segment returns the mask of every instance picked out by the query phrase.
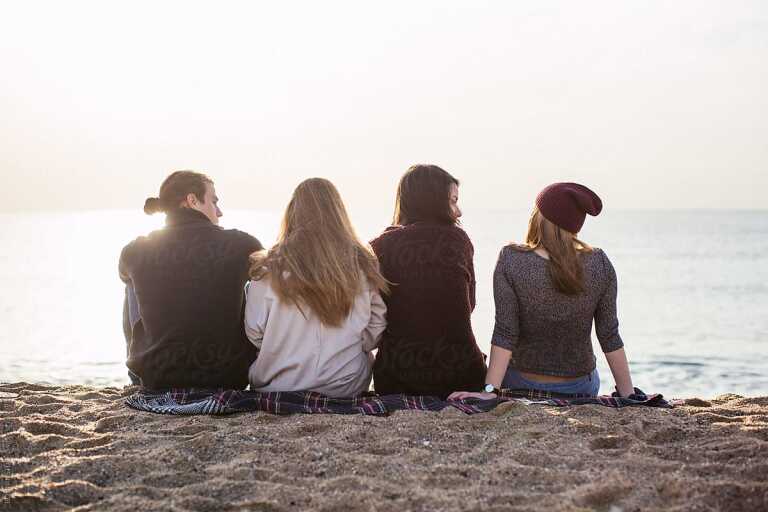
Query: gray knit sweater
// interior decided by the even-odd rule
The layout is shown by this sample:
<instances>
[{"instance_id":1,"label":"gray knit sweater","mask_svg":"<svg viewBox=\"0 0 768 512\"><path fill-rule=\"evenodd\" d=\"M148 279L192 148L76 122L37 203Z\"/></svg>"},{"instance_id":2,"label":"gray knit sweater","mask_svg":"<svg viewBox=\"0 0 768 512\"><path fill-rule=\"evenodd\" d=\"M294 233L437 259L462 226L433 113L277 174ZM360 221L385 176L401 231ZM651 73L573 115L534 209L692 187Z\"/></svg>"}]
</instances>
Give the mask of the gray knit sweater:
<instances>
[{"instance_id":1,"label":"gray knit sweater","mask_svg":"<svg viewBox=\"0 0 768 512\"><path fill-rule=\"evenodd\" d=\"M591 332L593 317L597 336L603 352L611 352L624 346L619 334L616 310L617 280L615 270L605 253L599 249L581 255L584 268L586 291L576 296L566 295L554 289L548 271L549 261L532 252L523 252L508 246L501 250L494 274L494 293L496 312L492 344L512 351L510 366L519 371L566 377L577 377L590 373L595 367L595 358L592 347Z\"/></svg>"}]
</instances>

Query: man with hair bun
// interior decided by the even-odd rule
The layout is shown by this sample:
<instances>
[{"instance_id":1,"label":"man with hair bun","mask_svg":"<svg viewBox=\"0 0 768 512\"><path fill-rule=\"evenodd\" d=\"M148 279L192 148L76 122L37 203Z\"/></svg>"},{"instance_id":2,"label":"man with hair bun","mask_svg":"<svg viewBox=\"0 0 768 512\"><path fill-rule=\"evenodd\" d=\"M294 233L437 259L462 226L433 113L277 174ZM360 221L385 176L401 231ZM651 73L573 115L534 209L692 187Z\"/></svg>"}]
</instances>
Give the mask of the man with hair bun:
<instances>
[{"instance_id":1,"label":"man with hair bun","mask_svg":"<svg viewBox=\"0 0 768 512\"><path fill-rule=\"evenodd\" d=\"M218 220L222 215L213 181L205 175L194 171L176 171L167 177L161 186L159 196L145 200L144 210L147 214L166 213L166 226L128 244L122 251L119 262L119 276L127 286L123 322L127 345L127 364L132 382L151 389L190 387L244 389L248 382L248 369L257 356L256 348L247 339L243 326L244 286L248 279L249 255L263 248L258 240L244 232L218 227Z\"/></svg>"}]
</instances>

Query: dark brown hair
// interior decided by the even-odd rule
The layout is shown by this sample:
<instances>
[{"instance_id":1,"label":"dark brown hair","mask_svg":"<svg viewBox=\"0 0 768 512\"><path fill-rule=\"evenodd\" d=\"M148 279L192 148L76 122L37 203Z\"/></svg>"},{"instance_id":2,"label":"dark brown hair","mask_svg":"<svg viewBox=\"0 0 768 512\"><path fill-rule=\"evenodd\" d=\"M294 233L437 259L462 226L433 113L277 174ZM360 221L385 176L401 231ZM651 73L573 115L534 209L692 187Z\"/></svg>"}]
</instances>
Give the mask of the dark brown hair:
<instances>
[{"instance_id":1,"label":"dark brown hair","mask_svg":"<svg viewBox=\"0 0 768 512\"><path fill-rule=\"evenodd\" d=\"M149 215L159 212L167 212L179 207L179 204L184 201L188 194L193 193L199 201L204 202L204 198L206 190L206 184L213 184L213 182L207 175L197 172L188 170L174 171L165 179L160 188L159 197L151 197L146 199L144 207L145 213Z\"/></svg>"},{"instance_id":2,"label":"dark brown hair","mask_svg":"<svg viewBox=\"0 0 768 512\"><path fill-rule=\"evenodd\" d=\"M450 187L454 184L458 186L460 182L446 171L435 165L418 164L410 167L400 180L397 191L393 224L398 225L405 225L420 221L434 221L449 224L456 224L459 220L451 213L450 202Z\"/></svg>"},{"instance_id":3,"label":"dark brown hair","mask_svg":"<svg viewBox=\"0 0 768 512\"><path fill-rule=\"evenodd\" d=\"M514 249L521 251L532 251L541 247L547 251L549 258L548 271L555 289L566 295L577 295L582 293L585 289L583 264L579 257L581 253L593 252L593 248L579 239L572 233L556 225L545 218L538 208L534 208L529 221L529 225L525 244L511 244Z\"/></svg>"}]
</instances>

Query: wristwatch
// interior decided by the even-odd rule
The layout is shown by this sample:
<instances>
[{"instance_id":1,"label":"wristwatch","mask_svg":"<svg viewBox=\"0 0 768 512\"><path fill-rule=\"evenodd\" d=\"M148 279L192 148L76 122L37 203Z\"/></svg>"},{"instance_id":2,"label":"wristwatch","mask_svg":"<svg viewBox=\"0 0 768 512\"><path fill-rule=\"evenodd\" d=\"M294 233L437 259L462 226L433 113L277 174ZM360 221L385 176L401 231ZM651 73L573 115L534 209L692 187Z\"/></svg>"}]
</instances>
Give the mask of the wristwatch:
<instances>
[{"instance_id":1,"label":"wristwatch","mask_svg":"<svg viewBox=\"0 0 768 512\"><path fill-rule=\"evenodd\" d=\"M500 390L497 388L492 384L486 384L483 388L483 392L490 393L492 393L498 395Z\"/></svg>"}]
</instances>

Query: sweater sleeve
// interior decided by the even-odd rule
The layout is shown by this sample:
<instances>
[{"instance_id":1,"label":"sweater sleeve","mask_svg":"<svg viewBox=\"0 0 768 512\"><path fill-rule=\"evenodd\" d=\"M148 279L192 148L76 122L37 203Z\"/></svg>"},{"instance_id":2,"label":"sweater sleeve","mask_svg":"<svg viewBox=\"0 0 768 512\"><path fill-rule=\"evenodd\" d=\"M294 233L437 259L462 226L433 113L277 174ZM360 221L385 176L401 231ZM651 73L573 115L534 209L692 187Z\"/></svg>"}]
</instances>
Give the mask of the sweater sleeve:
<instances>
[{"instance_id":1,"label":"sweater sleeve","mask_svg":"<svg viewBox=\"0 0 768 512\"><path fill-rule=\"evenodd\" d=\"M266 295L266 287L264 283L259 281L250 281L247 289L244 319L244 326L246 335L256 348L261 349L262 344L271 306L271 300Z\"/></svg>"},{"instance_id":2,"label":"sweater sleeve","mask_svg":"<svg viewBox=\"0 0 768 512\"><path fill-rule=\"evenodd\" d=\"M469 259L468 266L470 283L469 284L469 297L470 311L474 311L476 304L476 278L475 274L473 261L474 257L474 248L469 241Z\"/></svg>"},{"instance_id":3,"label":"sweater sleeve","mask_svg":"<svg viewBox=\"0 0 768 512\"><path fill-rule=\"evenodd\" d=\"M513 285L509 281L504 270L505 265L504 250L503 248L498 259L493 278L493 282L495 309L495 323L491 343L492 344L512 351L518 340L519 330L518 300Z\"/></svg>"},{"instance_id":4,"label":"sweater sleeve","mask_svg":"<svg viewBox=\"0 0 768 512\"><path fill-rule=\"evenodd\" d=\"M363 340L362 347L364 352L369 352L376 348L381 338L386 327L386 306L379 292L374 290L370 290L371 302L370 306L371 310L371 314L369 322L364 331L362 336Z\"/></svg>"},{"instance_id":5,"label":"sweater sleeve","mask_svg":"<svg viewBox=\"0 0 768 512\"><path fill-rule=\"evenodd\" d=\"M246 234L246 244L249 255L255 252L263 250L264 248L261 243L258 239L250 235Z\"/></svg>"},{"instance_id":6,"label":"sweater sleeve","mask_svg":"<svg viewBox=\"0 0 768 512\"><path fill-rule=\"evenodd\" d=\"M454 233L460 236L451 239L452 248L456 251L455 253L458 257L456 261L465 281L466 286L465 288L467 299L467 304L470 313L473 312L476 306L476 279L474 269L474 247L469 237L463 229L454 226Z\"/></svg>"},{"instance_id":7,"label":"sweater sleeve","mask_svg":"<svg viewBox=\"0 0 768 512\"><path fill-rule=\"evenodd\" d=\"M617 298L617 276L613 266L604 251L602 254L603 268L606 276L607 284L603 293L599 299L594 317L595 323L595 329L601 348L604 353L612 352L623 347L623 342L620 336L616 302Z\"/></svg>"},{"instance_id":8,"label":"sweater sleeve","mask_svg":"<svg viewBox=\"0 0 768 512\"><path fill-rule=\"evenodd\" d=\"M124 283L129 284L130 280L128 269L128 265L127 261L128 257L128 252L130 247L130 243L122 249L119 259L118 264L118 273L119 277Z\"/></svg>"}]
</instances>

